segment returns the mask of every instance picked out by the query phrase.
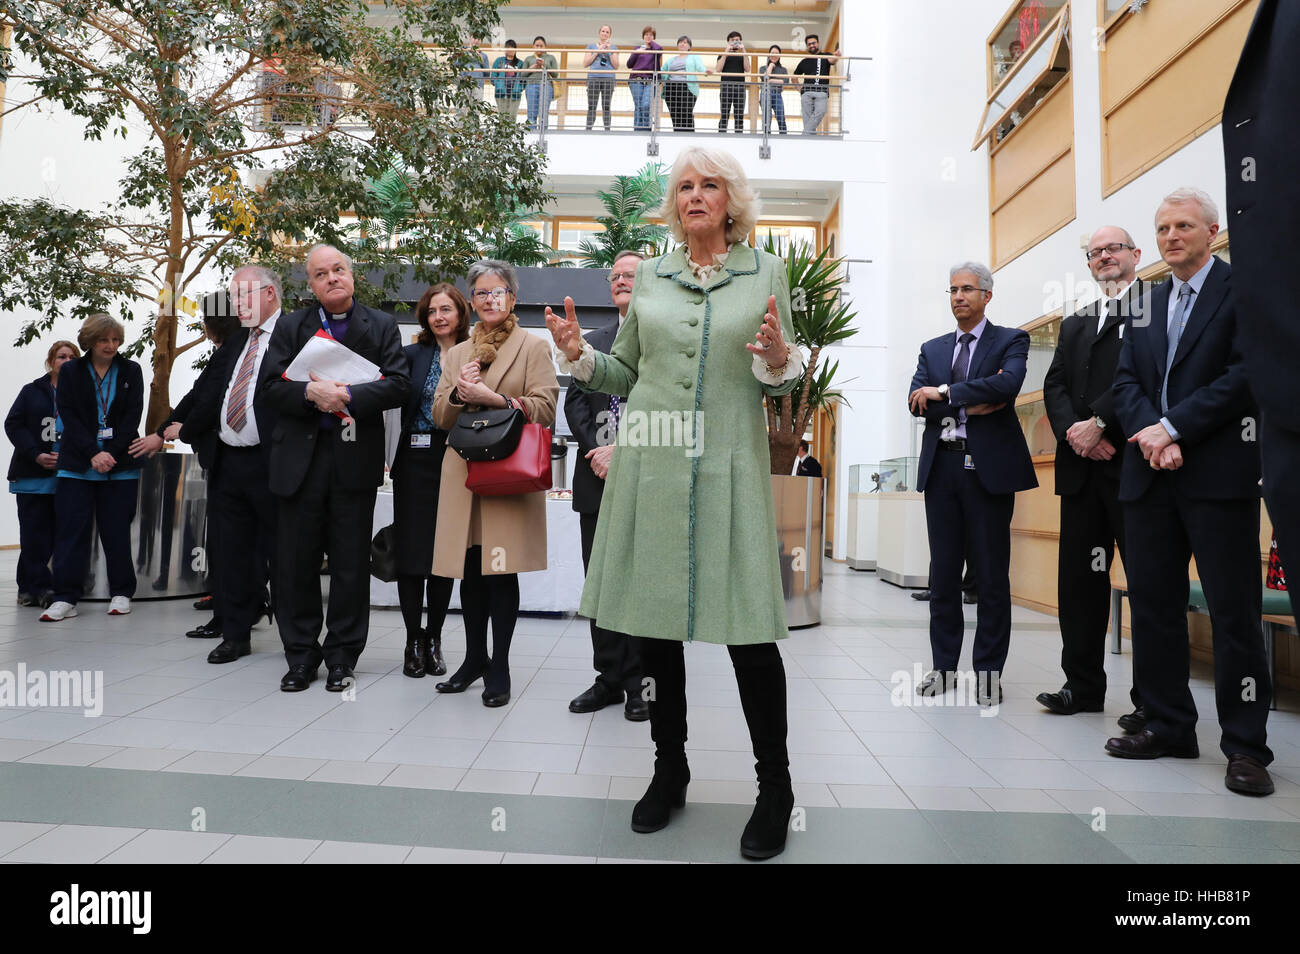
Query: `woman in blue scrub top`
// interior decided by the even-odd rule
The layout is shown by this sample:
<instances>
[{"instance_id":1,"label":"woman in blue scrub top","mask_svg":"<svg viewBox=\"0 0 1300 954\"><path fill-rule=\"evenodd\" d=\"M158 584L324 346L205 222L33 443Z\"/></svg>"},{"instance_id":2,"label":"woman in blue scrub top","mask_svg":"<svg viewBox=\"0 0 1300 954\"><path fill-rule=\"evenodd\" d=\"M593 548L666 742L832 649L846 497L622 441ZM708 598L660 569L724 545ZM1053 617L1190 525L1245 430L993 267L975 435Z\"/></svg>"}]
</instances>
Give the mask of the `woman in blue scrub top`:
<instances>
[{"instance_id":1,"label":"woman in blue scrub top","mask_svg":"<svg viewBox=\"0 0 1300 954\"><path fill-rule=\"evenodd\" d=\"M104 552L111 597L109 615L128 614L136 583L130 543L130 525L136 514L140 462L129 455L128 448L136 438L143 410L144 388L140 365L117 354L125 338L122 324L104 313L87 317L77 337L85 356L62 366L56 404L63 427L58 465L56 496L56 538L53 559L53 601L40 620L53 623L77 615L76 605L82 595L90 563L92 517L97 527Z\"/></svg>"},{"instance_id":2,"label":"woman in blue scrub top","mask_svg":"<svg viewBox=\"0 0 1300 954\"><path fill-rule=\"evenodd\" d=\"M7 476L10 492L16 495L20 534L20 551L17 568L18 605L47 607L52 599L52 578L49 566L55 539L55 498L59 437L62 428L55 403L60 369L63 364L81 355L74 343L60 340L50 347L45 364L47 373L22 388L5 421L5 431L14 448Z\"/></svg>"}]
</instances>

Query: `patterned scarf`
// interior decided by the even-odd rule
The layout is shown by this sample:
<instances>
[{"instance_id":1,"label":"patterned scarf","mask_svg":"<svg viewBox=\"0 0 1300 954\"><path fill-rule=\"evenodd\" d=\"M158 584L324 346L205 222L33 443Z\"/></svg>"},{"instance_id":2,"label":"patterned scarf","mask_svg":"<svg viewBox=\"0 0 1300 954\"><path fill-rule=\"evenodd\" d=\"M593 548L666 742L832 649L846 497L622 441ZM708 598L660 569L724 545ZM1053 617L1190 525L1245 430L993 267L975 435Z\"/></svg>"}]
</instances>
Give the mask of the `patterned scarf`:
<instances>
[{"instance_id":1,"label":"patterned scarf","mask_svg":"<svg viewBox=\"0 0 1300 954\"><path fill-rule=\"evenodd\" d=\"M481 370L485 370L497 356L499 346L504 343L516 327L517 321L515 314L511 313L506 320L490 331L481 320L473 326L470 338L472 345L471 360L478 360Z\"/></svg>"}]
</instances>

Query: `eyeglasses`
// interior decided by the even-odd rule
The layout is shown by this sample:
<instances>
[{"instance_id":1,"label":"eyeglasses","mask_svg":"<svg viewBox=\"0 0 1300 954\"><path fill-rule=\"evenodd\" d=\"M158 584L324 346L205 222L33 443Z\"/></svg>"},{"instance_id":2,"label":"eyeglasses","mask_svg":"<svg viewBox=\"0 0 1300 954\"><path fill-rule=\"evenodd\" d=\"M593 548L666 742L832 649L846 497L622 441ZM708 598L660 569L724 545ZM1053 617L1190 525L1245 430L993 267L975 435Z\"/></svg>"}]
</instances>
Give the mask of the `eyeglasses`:
<instances>
[{"instance_id":1,"label":"eyeglasses","mask_svg":"<svg viewBox=\"0 0 1300 954\"><path fill-rule=\"evenodd\" d=\"M960 292L963 295L967 295L980 290L980 289L975 286L967 285L961 286L951 286L947 289L947 293L951 296Z\"/></svg>"},{"instance_id":2,"label":"eyeglasses","mask_svg":"<svg viewBox=\"0 0 1300 954\"><path fill-rule=\"evenodd\" d=\"M629 272L611 272L608 276L607 280L611 285L621 279L630 284L635 280L635 271Z\"/></svg>"},{"instance_id":3,"label":"eyeglasses","mask_svg":"<svg viewBox=\"0 0 1300 954\"><path fill-rule=\"evenodd\" d=\"M1086 260L1093 261L1099 258L1104 254L1108 254L1112 256L1118 255L1122 249L1132 250L1136 247L1122 243L1112 243L1102 247L1088 250L1086 253Z\"/></svg>"},{"instance_id":4,"label":"eyeglasses","mask_svg":"<svg viewBox=\"0 0 1300 954\"><path fill-rule=\"evenodd\" d=\"M509 290L505 288L497 288L489 291L487 290L473 292L472 296L474 300L480 303L485 303L490 300L494 299L498 301L504 301L511 294Z\"/></svg>"}]
</instances>

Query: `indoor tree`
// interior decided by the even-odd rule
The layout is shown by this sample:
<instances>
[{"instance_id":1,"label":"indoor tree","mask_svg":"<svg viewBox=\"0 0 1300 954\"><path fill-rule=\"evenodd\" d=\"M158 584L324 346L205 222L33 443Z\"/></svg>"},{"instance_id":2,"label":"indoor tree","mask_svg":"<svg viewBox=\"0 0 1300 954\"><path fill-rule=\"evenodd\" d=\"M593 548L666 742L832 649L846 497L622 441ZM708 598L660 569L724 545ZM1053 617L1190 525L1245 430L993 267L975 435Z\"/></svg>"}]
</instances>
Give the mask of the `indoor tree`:
<instances>
[{"instance_id":1,"label":"indoor tree","mask_svg":"<svg viewBox=\"0 0 1300 954\"><path fill-rule=\"evenodd\" d=\"M144 130L148 140L125 159L116 195L99 208L69 208L45 198L0 201L0 311L26 307L38 313L18 334L20 345L43 335L58 317L110 310L129 320L138 311L149 314L149 330L127 349L136 355L152 348L153 372L146 427L153 429L168 412L170 373L178 357L204 339L180 342L187 290L199 282L214 284L250 258L285 273L312 241L348 246L345 212L363 221L383 219L390 196L375 186L395 165L403 171L410 208L402 242L367 242L357 295L375 301L407 274L429 281L461 273L478 252L469 236L493 223L504 207L539 208L544 201L541 154L524 147L521 129L476 97L465 38L490 34L501 0L266 0L5 0L0 7L0 34L11 38L0 54L0 82L8 83L11 103L3 112L59 108L80 122L88 151L104 138Z\"/></svg>"},{"instance_id":2,"label":"indoor tree","mask_svg":"<svg viewBox=\"0 0 1300 954\"><path fill-rule=\"evenodd\" d=\"M630 249L644 251L652 255L658 254L668 234L666 226L651 224L646 216L656 213L662 202L667 180L666 173L658 163L649 163L632 176L617 176L609 190L601 190L596 195L607 213L594 220L605 228L592 239L584 239L580 245L582 267L611 268L618 252Z\"/></svg>"}]
</instances>

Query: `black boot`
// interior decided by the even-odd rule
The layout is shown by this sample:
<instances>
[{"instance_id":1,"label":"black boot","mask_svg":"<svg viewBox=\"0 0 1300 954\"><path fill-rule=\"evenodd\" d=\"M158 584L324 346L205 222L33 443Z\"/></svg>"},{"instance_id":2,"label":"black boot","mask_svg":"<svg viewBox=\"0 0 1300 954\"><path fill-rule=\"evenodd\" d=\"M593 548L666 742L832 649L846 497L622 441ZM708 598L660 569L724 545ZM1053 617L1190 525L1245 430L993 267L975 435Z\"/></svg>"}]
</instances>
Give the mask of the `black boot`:
<instances>
[{"instance_id":1,"label":"black boot","mask_svg":"<svg viewBox=\"0 0 1300 954\"><path fill-rule=\"evenodd\" d=\"M447 672L446 664L441 651L441 634L431 636L426 629L424 639L424 668L427 673L433 675L443 675Z\"/></svg>"},{"instance_id":2,"label":"black boot","mask_svg":"<svg viewBox=\"0 0 1300 954\"><path fill-rule=\"evenodd\" d=\"M741 855L751 859L764 859L776 856L784 850L794 802L786 741L787 730L786 685L783 663L775 644L761 644L756 646L730 647L741 699L756 760L756 772L759 790L755 809L741 837Z\"/></svg>"},{"instance_id":3,"label":"black boot","mask_svg":"<svg viewBox=\"0 0 1300 954\"><path fill-rule=\"evenodd\" d=\"M667 826L673 808L683 808L690 774L684 749L687 735L684 656L682 643L673 640L645 639L642 643L642 666L644 675L651 680L648 704L652 737L656 747L654 775L645 794L633 809L631 829L642 834L657 831Z\"/></svg>"},{"instance_id":4,"label":"black boot","mask_svg":"<svg viewBox=\"0 0 1300 954\"><path fill-rule=\"evenodd\" d=\"M421 678L426 674L425 661L427 655L428 639L423 633L412 634L408 632L405 645L403 673L406 677Z\"/></svg>"}]
</instances>

